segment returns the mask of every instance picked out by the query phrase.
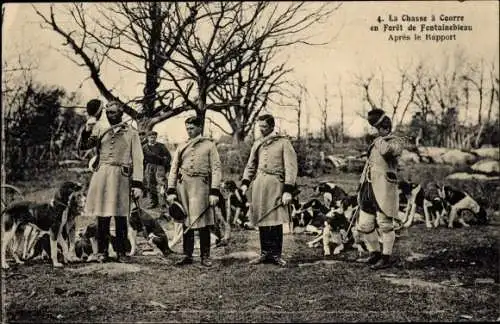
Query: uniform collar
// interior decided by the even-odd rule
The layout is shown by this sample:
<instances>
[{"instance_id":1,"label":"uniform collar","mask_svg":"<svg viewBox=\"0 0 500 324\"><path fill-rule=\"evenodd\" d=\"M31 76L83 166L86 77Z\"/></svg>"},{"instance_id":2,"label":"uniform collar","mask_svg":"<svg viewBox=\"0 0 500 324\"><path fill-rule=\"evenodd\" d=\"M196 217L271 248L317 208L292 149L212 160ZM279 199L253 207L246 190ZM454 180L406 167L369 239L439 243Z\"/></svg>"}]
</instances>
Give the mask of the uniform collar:
<instances>
[{"instance_id":1,"label":"uniform collar","mask_svg":"<svg viewBox=\"0 0 500 324\"><path fill-rule=\"evenodd\" d=\"M272 132L268 135L264 137L262 137L262 141L266 141L272 138L279 136L277 132L275 131Z\"/></svg>"}]
</instances>

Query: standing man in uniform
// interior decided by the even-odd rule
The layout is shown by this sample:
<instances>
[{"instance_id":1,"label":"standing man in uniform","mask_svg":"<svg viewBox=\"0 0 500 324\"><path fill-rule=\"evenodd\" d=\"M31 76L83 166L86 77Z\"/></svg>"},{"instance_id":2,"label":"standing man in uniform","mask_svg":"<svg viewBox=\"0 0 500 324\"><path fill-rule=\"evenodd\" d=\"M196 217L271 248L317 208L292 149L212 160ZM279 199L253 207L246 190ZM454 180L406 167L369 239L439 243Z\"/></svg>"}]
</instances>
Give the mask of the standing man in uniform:
<instances>
[{"instance_id":1,"label":"standing man in uniform","mask_svg":"<svg viewBox=\"0 0 500 324\"><path fill-rule=\"evenodd\" d=\"M150 200L150 204L147 208L155 208L158 206L159 200L158 194L160 186L166 186L166 170L170 169L171 156L167 148L161 143L157 142L157 131L149 131L146 135L147 141L143 146L145 175L144 176L145 196L148 196Z\"/></svg>"},{"instance_id":2,"label":"standing man in uniform","mask_svg":"<svg viewBox=\"0 0 500 324\"><path fill-rule=\"evenodd\" d=\"M179 145L174 155L168 179L167 202L171 205L178 197L187 215L183 228L183 248L184 258L177 265L185 265L193 263L194 237L194 230L198 230L200 239L200 245L201 265L211 267L210 254L210 227L215 224L214 208L219 201L221 176L221 163L215 143L209 138L201 136L203 121L194 116L185 120L186 128L189 138L186 143Z\"/></svg>"},{"instance_id":3,"label":"standing man in uniform","mask_svg":"<svg viewBox=\"0 0 500 324\"><path fill-rule=\"evenodd\" d=\"M392 122L382 109L373 109L368 114L368 123L377 129L378 135L368 149L368 157L360 181L360 189L358 193L358 199L360 207L360 212L357 225L358 231L363 237L370 255L367 259L363 261L371 265L371 269L383 269L391 266L390 257L392 253L395 239L394 222L397 218L399 205L397 170L398 158L401 154L404 144L403 139L391 134ZM377 226L381 234L382 244L382 251L380 251L379 237L376 230Z\"/></svg>"},{"instance_id":4,"label":"standing man in uniform","mask_svg":"<svg viewBox=\"0 0 500 324\"><path fill-rule=\"evenodd\" d=\"M97 122L95 118L89 118L82 134L82 140L80 144L82 149L90 149L96 147L98 156L98 163L91 179L86 200L85 214L89 216L97 216L98 261L103 262L109 261L108 252L111 216L115 218L117 245L116 249L118 261L126 259L125 251L127 236L127 219L130 212L130 193L139 198L142 194L143 166L143 153L138 132L129 125L122 123L123 108L119 102L110 102L106 107L106 116L112 128Z\"/></svg>"},{"instance_id":5,"label":"standing man in uniform","mask_svg":"<svg viewBox=\"0 0 500 324\"><path fill-rule=\"evenodd\" d=\"M289 207L296 182L298 168L296 153L290 141L285 137L274 133L275 121L272 115L266 114L258 117L258 126L262 137L253 144L243 176L241 189L244 195L249 185L253 181L251 196L252 204L251 223L259 228L261 255L250 261L250 264L259 264L265 262L271 262L280 266L286 266L286 262L282 257L283 231L283 224L290 222Z\"/></svg>"}]
</instances>

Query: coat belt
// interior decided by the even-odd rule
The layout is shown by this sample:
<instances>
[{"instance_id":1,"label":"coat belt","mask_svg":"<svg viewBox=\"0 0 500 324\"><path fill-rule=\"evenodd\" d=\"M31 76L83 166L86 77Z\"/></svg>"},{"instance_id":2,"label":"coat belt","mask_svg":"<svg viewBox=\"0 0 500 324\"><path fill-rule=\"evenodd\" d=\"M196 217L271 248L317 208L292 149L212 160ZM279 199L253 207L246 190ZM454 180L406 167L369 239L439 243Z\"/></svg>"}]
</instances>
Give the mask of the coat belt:
<instances>
[{"instance_id":1,"label":"coat belt","mask_svg":"<svg viewBox=\"0 0 500 324\"><path fill-rule=\"evenodd\" d=\"M184 175L186 175L190 177L205 177L209 176L209 173L207 172L203 172L189 171L184 169L180 169L180 173Z\"/></svg>"},{"instance_id":2,"label":"coat belt","mask_svg":"<svg viewBox=\"0 0 500 324\"><path fill-rule=\"evenodd\" d=\"M131 167L131 165L130 164L122 163L114 161L100 161L100 164L106 164L108 165L122 167L122 166L127 167Z\"/></svg>"},{"instance_id":3,"label":"coat belt","mask_svg":"<svg viewBox=\"0 0 500 324\"><path fill-rule=\"evenodd\" d=\"M279 176L280 177L284 177L284 173L282 171L269 169L260 168L256 171L263 173L271 175Z\"/></svg>"}]
</instances>

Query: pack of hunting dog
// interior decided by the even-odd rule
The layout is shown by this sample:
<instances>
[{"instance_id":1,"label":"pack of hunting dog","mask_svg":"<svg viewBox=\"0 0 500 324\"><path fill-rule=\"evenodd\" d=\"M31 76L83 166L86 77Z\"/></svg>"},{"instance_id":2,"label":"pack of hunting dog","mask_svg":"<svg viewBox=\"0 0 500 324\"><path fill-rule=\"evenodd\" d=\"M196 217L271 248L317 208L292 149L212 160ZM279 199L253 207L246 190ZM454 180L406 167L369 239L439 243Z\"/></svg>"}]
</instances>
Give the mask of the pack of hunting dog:
<instances>
[{"instance_id":1,"label":"pack of hunting dog","mask_svg":"<svg viewBox=\"0 0 500 324\"><path fill-rule=\"evenodd\" d=\"M18 265L34 258L49 258L55 268L70 262L134 262L133 257L137 252L137 234L141 235L167 259L176 254L171 247L182 241L182 258L175 262L175 266L187 266L194 263L195 232L199 239L200 265L210 268L213 264L210 255L212 246L218 248L231 244L231 230L235 227L259 231L260 255L249 261L250 265L269 263L285 268L288 263L283 257L283 235L307 233L315 236L307 245L310 249L322 246L325 258L334 258L346 248L357 249L359 257L356 261L376 270L391 268L393 248L397 237L408 235L408 228L421 221L429 228L444 226L449 228L488 225L492 208L465 191L452 185L431 181L425 184L406 180L399 175L401 155L412 146L409 137L394 135L391 119L383 109L374 108L367 113L366 121L376 132L362 156L364 162L356 191L349 193L334 181L313 183L315 195L305 201L299 198L301 190L298 182L299 166L297 152L290 138L277 132L272 114L261 114L255 119L260 136L253 142L242 173L237 181L223 178L225 166L221 162L216 141L202 135L204 120L194 115L183 120L188 139L171 153L164 144L157 142L158 131L140 132L130 118L124 118L123 105L115 101L106 103L99 99L92 99L86 105L86 122L81 128L78 145L79 150L92 152L87 166L92 175L83 183L66 181L59 187L50 202L38 203L22 200L5 204L2 211L2 267L8 270L7 249ZM78 216L94 220L84 228L76 229ZM174 237L169 237L162 221L174 223ZM114 219L114 228L111 232L111 219ZM63 255L61 264L58 251Z\"/></svg>"}]
</instances>

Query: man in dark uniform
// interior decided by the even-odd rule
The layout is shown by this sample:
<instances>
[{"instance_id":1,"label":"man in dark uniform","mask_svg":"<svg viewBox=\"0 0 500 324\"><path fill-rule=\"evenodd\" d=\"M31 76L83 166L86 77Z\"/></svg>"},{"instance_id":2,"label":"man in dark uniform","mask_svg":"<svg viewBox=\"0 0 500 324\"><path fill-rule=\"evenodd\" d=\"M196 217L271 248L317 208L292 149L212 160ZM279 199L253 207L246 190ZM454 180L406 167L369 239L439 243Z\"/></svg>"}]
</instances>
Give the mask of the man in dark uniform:
<instances>
[{"instance_id":1,"label":"man in dark uniform","mask_svg":"<svg viewBox=\"0 0 500 324\"><path fill-rule=\"evenodd\" d=\"M144 163L144 170L145 174L144 176L145 196L149 197L150 203L149 208L155 208L158 206L159 200L158 194L160 186L166 187L166 173L170 168L171 156L167 148L161 143L157 142L157 131L150 131L146 134L147 138L147 142L143 145Z\"/></svg>"},{"instance_id":2,"label":"man in dark uniform","mask_svg":"<svg viewBox=\"0 0 500 324\"><path fill-rule=\"evenodd\" d=\"M250 264L258 264L268 261L280 266L286 266L286 262L282 257L283 231L283 225L290 222L289 205L292 201L292 195L295 189L298 168L296 153L289 139L273 132L275 124L274 118L267 114L258 117L258 124L262 137L253 144L248 162L244 171L242 182L241 191L245 194L251 181L253 181L251 196L252 204L251 223L259 228L261 252L260 256L250 261Z\"/></svg>"},{"instance_id":3,"label":"man in dark uniform","mask_svg":"<svg viewBox=\"0 0 500 324\"><path fill-rule=\"evenodd\" d=\"M404 144L403 139L391 134L392 122L382 109L373 109L368 114L368 123L377 129L378 135L368 149L368 158L365 164L360 180L360 189L358 195L360 210L357 226L357 230L362 236L370 255L365 261L375 270L390 267L390 259L395 239L394 222L398 216L399 203L397 170L398 158L401 154ZM377 226L381 234L382 244L382 253L380 250L379 237L376 230Z\"/></svg>"}]
</instances>

